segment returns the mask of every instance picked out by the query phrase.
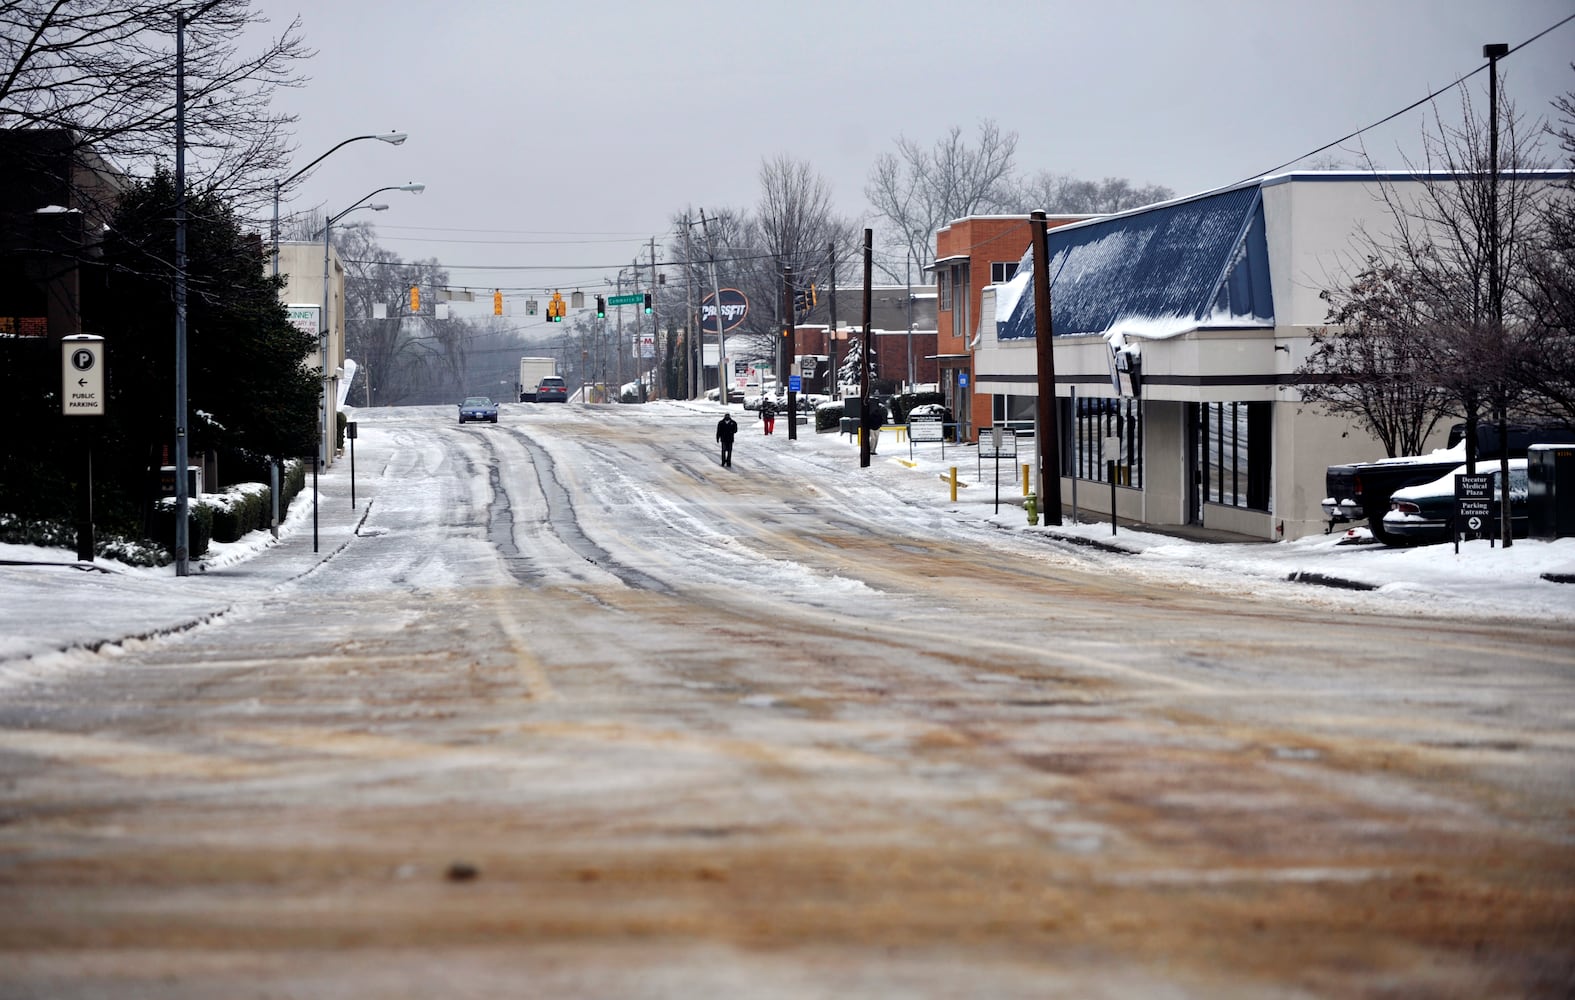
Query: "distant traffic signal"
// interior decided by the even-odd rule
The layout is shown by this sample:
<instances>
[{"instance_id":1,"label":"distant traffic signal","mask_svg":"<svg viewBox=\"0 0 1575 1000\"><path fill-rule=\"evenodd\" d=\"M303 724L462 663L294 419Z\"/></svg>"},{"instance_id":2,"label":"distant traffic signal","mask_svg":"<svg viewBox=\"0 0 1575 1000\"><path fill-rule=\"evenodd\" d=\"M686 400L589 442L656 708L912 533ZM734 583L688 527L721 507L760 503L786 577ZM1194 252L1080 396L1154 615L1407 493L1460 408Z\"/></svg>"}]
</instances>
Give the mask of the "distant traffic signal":
<instances>
[{"instance_id":1,"label":"distant traffic signal","mask_svg":"<svg viewBox=\"0 0 1575 1000\"><path fill-rule=\"evenodd\" d=\"M595 298L596 318L605 318L605 302L603 296L597 295Z\"/></svg>"},{"instance_id":2,"label":"distant traffic signal","mask_svg":"<svg viewBox=\"0 0 1575 1000\"><path fill-rule=\"evenodd\" d=\"M644 293L644 314L651 314L653 310L653 302L651 293Z\"/></svg>"},{"instance_id":3,"label":"distant traffic signal","mask_svg":"<svg viewBox=\"0 0 1575 1000\"><path fill-rule=\"evenodd\" d=\"M409 298L409 308L411 313L418 313L420 310L420 295L418 286L412 285L410 289Z\"/></svg>"},{"instance_id":4,"label":"distant traffic signal","mask_svg":"<svg viewBox=\"0 0 1575 1000\"><path fill-rule=\"evenodd\" d=\"M493 314L496 316L503 316L503 297L500 290L495 290L493 297Z\"/></svg>"}]
</instances>

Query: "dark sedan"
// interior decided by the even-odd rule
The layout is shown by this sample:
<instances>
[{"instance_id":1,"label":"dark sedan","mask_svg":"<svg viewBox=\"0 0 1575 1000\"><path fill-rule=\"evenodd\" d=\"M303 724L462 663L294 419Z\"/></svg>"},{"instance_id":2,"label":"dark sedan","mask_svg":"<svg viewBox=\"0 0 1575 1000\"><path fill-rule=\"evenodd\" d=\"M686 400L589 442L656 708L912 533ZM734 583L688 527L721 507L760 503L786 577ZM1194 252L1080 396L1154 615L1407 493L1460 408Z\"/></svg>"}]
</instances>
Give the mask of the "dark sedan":
<instances>
[{"instance_id":1,"label":"dark sedan","mask_svg":"<svg viewBox=\"0 0 1575 1000\"><path fill-rule=\"evenodd\" d=\"M536 390L536 402L567 402L567 388L563 377L549 376L541 379Z\"/></svg>"},{"instance_id":2,"label":"dark sedan","mask_svg":"<svg viewBox=\"0 0 1575 1000\"><path fill-rule=\"evenodd\" d=\"M1463 465L1443 476L1426 484L1401 488L1392 494L1389 510L1383 518L1383 534L1395 537L1393 544L1404 545L1425 544L1450 540L1455 508L1455 475L1468 473L1468 466ZM1528 530L1528 504L1529 490L1526 458L1509 460L1511 530L1515 537L1526 537ZM1495 499L1502 499L1498 485L1499 461L1489 460L1477 462L1478 473L1493 475Z\"/></svg>"},{"instance_id":3,"label":"dark sedan","mask_svg":"<svg viewBox=\"0 0 1575 1000\"><path fill-rule=\"evenodd\" d=\"M466 398L459 406L459 423L463 424L469 421L480 421L498 423L498 411L497 404L487 397L476 396Z\"/></svg>"}]
</instances>

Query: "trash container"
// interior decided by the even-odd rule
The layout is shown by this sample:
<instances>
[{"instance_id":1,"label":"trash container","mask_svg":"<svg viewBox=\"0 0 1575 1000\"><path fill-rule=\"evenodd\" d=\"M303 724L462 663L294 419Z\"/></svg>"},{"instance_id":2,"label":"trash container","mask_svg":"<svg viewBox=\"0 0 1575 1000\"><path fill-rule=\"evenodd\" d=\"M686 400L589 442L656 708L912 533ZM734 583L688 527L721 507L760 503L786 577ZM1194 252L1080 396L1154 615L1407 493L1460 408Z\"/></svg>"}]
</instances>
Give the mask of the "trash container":
<instances>
[{"instance_id":1,"label":"trash container","mask_svg":"<svg viewBox=\"0 0 1575 1000\"><path fill-rule=\"evenodd\" d=\"M1575 537L1575 444L1534 444L1527 448L1528 502L1528 533L1530 537L1549 540L1561 537Z\"/></svg>"}]
</instances>

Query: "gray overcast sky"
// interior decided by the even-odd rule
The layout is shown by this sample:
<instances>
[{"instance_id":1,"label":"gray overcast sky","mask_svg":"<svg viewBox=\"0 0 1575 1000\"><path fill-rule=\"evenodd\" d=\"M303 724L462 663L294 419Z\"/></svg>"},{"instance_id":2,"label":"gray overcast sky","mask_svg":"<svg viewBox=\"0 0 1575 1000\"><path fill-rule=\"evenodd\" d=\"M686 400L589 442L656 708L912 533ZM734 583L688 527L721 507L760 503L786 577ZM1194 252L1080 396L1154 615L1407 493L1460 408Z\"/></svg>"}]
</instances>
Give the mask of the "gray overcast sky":
<instances>
[{"instance_id":1,"label":"gray overcast sky","mask_svg":"<svg viewBox=\"0 0 1575 1000\"><path fill-rule=\"evenodd\" d=\"M797 0L791 3L707 2L496 3L477 0L255 0L275 33L296 17L316 57L303 66L310 82L276 97L278 107L298 115L296 168L348 136L397 129L412 136L401 148L363 141L344 148L314 170L285 209L339 211L377 186L421 180L425 194L387 193L388 212L351 216L375 224L382 244L406 259L438 257L458 286L595 290L654 237L666 242L670 217L687 206L752 208L762 159L782 154L808 161L830 184L841 212L858 217L868 210L863 188L874 160L901 134L927 144L957 124L970 136L984 117L1019 135L1017 170L1163 184L1184 195L1251 177L1384 117L1481 65L1484 42L1519 44L1575 12L1575 0L1194 0L927 2ZM1575 89L1575 21L1502 60L1505 93L1527 116L1547 117L1552 97ZM1399 146L1414 154L1425 119L1418 110L1365 137L1368 150L1382 166L1400 166ZM1480 109L1486 106L1486 73L1469 82ZM1459 100L1446 95L1440 109L1452 116Z\"/></svg>"}]
</instances>

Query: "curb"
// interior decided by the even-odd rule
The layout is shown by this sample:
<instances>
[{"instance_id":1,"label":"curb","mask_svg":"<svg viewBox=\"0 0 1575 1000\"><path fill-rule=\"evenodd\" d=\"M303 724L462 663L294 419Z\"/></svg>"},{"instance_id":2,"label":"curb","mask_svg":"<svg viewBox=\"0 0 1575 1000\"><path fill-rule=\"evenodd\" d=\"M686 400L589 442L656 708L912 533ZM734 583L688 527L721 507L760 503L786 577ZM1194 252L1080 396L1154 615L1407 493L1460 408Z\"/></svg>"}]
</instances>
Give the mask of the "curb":
<instances>
[{"instance_id":1,"label":"curb","mask_svg":"<svg viewBox=\"0 0 1575 1000\"><path fill-rule=\"evenodd\" d=\"M1355 591L1373 591L1379 589L1378 585L1371 584L1310 572L1296 571L1289 574L1285 579L1289 582L1303 583Z\"/></svg>"}]
</instances>

